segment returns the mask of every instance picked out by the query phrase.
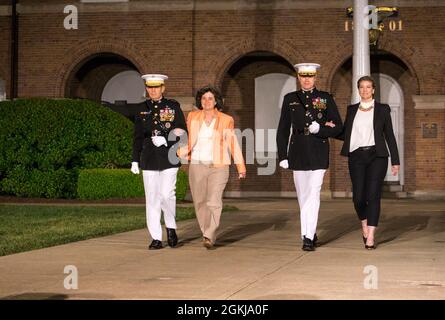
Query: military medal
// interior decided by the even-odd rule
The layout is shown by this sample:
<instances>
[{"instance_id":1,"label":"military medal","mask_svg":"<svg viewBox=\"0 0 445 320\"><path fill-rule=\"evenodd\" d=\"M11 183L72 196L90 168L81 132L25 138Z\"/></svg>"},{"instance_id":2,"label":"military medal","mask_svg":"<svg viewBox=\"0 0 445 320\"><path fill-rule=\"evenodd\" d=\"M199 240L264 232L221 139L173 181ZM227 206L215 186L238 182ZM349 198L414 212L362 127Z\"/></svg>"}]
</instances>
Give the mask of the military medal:
<instances>
[{"instance_id":1,"label":"military medal","mask_svg":"<svg viewBox=\"0 0 445 320\"><path fill-rule=\"evenodd\" d=\"M165 108L161 110L160 111L160 120L163 122L169 121L170 122L174 120L175 116L175 111L171 109L168 107Z\"/></svg>"},{"instance_id":2,"label":"military medal","mask_svg":"<svg viewBox=\"0 0 445 320\"><path fill-rule=\"evenodd\" d=\"M319 97L315 98L313 98L312 101L313 107L318 110L325 110L327 107L327 99L322 99Z\"/></svg>"},{"instance_id":3,"label":"military medal","mask_svg":"<svg viewBox=\"0 0 445 320\"><path fill-rule=\"evenodd\" d=\"M317 115L318 119L322 119L323 115L320 111Z\"/></svg>"}]
</instances>

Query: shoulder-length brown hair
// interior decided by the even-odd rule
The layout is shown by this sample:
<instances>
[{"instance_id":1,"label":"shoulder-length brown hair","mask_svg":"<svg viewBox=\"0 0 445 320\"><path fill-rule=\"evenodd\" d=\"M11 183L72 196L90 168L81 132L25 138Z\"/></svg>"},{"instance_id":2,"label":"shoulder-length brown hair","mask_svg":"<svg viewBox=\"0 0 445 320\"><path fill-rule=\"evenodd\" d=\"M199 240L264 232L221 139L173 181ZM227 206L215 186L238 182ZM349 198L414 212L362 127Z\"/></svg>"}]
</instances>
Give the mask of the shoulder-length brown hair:
<instances>
[{"instance_id":1,"label":"shoulder-length brown hair","mask_svg":"<svg viewBox=\"0 0 445 320\"><path fill-rule=\"evenodd\" d=\"M357 88L360 88L360 83L364 81L368 81L372 83L373 90L374 89L376 88L375 81L371 76L362 76L362 77L358 79L357 84Z\"/></svg>"},{"instance_id":2,"label":"shoulder-length brown hair","mask_svg":"<svg viewBox=\"0 0 445 320\"><path fill-rule=\"evenodd\" d=\"M197 108L201 109L202 110L203 108L201 104L201 100L202 96L208 92L210 92L214 95L216 103L215 108L216 108L220 111L224 108L224 103L222 95L219 90L216 87L209 85L203 87L197 91L195 100Z\"/></svg>"}]
</instances>

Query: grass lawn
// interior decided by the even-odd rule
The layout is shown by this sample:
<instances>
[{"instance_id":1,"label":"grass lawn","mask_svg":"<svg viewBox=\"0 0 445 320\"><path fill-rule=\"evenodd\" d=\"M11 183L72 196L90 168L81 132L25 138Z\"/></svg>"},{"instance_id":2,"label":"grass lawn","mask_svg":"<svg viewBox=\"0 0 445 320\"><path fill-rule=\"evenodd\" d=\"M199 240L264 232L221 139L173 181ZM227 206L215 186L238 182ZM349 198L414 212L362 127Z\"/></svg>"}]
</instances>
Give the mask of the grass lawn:
<instances>
[{"instance_id":1,"label":"grass lawn","mask_svg":"<svg viewBox=\"0 0 445 320\"><path fill-rule=\"evenodd\" d=\"M83 240L133 230L146 228L145 207L125 206L65 206L53 205L49 206L43 205L0 205L0 256ZM177 207L177 221L196 218L193 207ZM238 209L225 205L223 211L233 211Z\"/></svg>"}]
</instances>

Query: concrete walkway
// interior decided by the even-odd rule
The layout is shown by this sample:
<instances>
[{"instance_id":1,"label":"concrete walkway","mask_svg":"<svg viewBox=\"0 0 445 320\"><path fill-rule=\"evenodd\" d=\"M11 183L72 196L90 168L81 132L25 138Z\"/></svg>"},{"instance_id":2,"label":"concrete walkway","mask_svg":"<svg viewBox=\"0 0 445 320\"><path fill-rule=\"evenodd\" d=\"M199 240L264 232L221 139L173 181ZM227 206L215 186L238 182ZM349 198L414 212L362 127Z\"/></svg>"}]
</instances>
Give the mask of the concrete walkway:
<instances>
[{"instance_id":1,"label":"concrete walkway","mask_svg":"<svg viewBox=\"0 0 445 320\"><path fill-rule=\"evenodd\" d=\"M237 206L241 211L224 213L216 250L207 250L202 246L200 233L195 219L179 223L178 228L181 246L175 249L167 248L156 251L147 251L148 237L145 229L2 257L0 257L0 297L8 299L445 299L445 201L383 200L382 216L378 233L378 249L373 251L365 251L361 237L360 224L353 212L351 200L322 201L318 230L321 246L314 252L302 252L296 199L261 199L241 200L227 199L224 203ZM78 290L64 289L64 268L73 264L78 270Z\"/></svg>"}]
</instances>

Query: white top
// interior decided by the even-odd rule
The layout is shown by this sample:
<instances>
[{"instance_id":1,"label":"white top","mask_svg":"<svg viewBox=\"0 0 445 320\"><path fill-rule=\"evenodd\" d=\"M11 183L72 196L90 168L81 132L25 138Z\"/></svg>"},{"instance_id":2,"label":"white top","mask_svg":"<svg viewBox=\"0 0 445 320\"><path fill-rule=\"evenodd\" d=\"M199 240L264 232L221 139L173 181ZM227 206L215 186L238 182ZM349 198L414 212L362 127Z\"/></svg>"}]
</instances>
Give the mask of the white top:
<instances>
[{"instance_id":1,"label":"white top","mask_svg":"<svg viewBox=\"0 0 445 320\"><path fill-rule=\"evenodd\" d=\"M213 131L216 120L214 118L209 126L206 125L205 121L203 122L198 135L197 141L192 150L191 154L191 158L193 162L200 162L209 163L213 162L213 140L212 142L214 131Z\"/></svg>"},{"instance_id":2,"label":"white top","mask_svg":"<svg viewBox=\"0 0 445 320\"><path fill-rule=\"evenodd\" d=\"M355 116L353 123L350 143L349 152L353 152L355 150L360 147L373 146L375 145L373 121L374 115L374 108L368 111L363 111L359 108ZM363 108L368 109L374 106L374 100L368 102L361 102L360 105Z\"/></svg>"}]
</instances>

